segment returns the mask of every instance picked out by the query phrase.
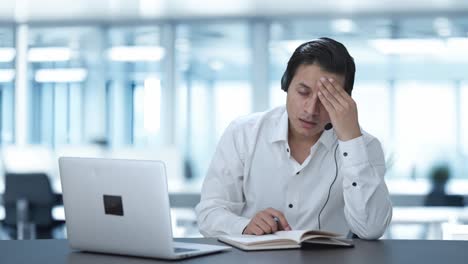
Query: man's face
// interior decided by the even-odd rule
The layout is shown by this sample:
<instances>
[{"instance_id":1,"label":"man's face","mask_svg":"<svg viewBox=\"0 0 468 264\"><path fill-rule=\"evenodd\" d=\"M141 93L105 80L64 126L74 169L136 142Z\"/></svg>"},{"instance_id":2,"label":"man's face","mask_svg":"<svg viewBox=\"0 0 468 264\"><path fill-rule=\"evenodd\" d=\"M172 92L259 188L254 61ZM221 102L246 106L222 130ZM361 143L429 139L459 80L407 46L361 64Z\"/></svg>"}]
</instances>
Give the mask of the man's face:
<instances>
[{"instance_id":1,"label":"man's face","mask_svg":"<svg viewBox=\"0 0 468 264\"><path fill-rule=\"evenodd\" d=\"M288 89L286 106L287 108L289 119L289 130L290 136L297 137L308 140L317 140L320 136L326 124L330 122L330 117L318 98L318 88L317 83L321 77L332 78L343 87L344 81L344 76L339 75L327 72L322 70L318 64L310 64L308 65L302 65L298 67Z\"/></svg>"}]
</instances>

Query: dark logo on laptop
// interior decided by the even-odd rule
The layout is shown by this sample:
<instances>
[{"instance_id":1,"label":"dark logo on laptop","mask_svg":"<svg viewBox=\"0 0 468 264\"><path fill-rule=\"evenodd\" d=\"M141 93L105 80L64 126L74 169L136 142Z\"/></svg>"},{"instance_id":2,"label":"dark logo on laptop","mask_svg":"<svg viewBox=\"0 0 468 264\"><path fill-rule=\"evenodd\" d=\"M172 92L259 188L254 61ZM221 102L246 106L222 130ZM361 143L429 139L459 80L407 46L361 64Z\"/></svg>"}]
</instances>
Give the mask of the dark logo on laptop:
<instances>
[{"instance_id":1,"label":"dark logo on laptop","mask_svg":"<svg viewBox=\"0 0 468 264\"><path fill-rule=\"evenodd\" d=\"M104 204L105 214L123 216L124 214L123 209L122 198L121 196L107 195L103 195L103 200Z\"/></svg>"}]
</instances>

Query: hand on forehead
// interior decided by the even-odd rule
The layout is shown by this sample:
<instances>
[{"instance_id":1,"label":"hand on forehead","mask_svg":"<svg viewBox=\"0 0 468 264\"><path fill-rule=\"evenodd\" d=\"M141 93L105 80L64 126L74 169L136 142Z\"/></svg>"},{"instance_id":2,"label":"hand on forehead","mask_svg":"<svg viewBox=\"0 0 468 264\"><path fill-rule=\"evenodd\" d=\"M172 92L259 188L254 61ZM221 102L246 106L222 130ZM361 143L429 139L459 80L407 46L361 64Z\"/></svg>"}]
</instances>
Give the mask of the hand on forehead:
<instances>
[{"instance_id":1,"label":"hand on forehead","mask_svg":"<svg viewBox=\"0 0 468 264\"><path fill-rule=\"evenodd\" d=\"M317 92L317 82L319 82L320 78L324 78L331 79L336 83L343 87L344 81L344 76L337 74L325 71L320 66L316 64L310 65L301 65L297 70L294 76L293 81L296 86L304 86L312 89Z\"/></svg>"}]
</instances>

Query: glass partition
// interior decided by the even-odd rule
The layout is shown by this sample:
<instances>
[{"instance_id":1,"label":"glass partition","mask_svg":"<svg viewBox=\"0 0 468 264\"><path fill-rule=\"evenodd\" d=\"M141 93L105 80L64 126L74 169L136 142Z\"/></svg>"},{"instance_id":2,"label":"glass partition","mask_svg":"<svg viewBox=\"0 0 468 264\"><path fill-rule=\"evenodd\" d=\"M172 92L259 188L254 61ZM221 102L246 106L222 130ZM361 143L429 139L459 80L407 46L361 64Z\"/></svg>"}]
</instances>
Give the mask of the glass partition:
<instances>
[{"instance_id":1,"label":"glass partition","mask_svg":"<svg viewBox=\"0 0 468 264\"><path fill-rule=\"evenodd\" d=\"M13 27L0 27L0 145L13 143L14 139L14 93L15 71L15 59L16 51L14 45L14 32Z\"/></svg>"},{"instance_id":2,"label":"glass partition","mask_svg":"<svg viewBox=\"0 0 468 264\"><path fill-rule=\"evenodd\" d=\"M98 68L103 67L100 63L100 51L95 49L99 39L99 32L95 28L89 27L31 27L29 31L29 38L27 58L29 71L30 111L30 142L34 144L42 144L54 147L67 144L85 144L93 140L95 135L89 135L86 131L94 125L90 121L91 116L99 117L105 113L87 98L98 98L100 88L95 76Z\"/></svg>"},{"instance_id":3,"label":"glass partition","mask_svg":"<svg viewBox=\"0 0 468 264\"><path fill-rule=\"evenodd\" d=\"M207 23L181 24L177 26L176 35L176 74L179 81L178 96L178 136L185 147L187 177L204 177L216 145L223 131L234 118L251 112L252 107L250 75L251 69L250 45L248 37L249 30L247 23L239 22L231 23Z\"/></svg>"}]
</instances>

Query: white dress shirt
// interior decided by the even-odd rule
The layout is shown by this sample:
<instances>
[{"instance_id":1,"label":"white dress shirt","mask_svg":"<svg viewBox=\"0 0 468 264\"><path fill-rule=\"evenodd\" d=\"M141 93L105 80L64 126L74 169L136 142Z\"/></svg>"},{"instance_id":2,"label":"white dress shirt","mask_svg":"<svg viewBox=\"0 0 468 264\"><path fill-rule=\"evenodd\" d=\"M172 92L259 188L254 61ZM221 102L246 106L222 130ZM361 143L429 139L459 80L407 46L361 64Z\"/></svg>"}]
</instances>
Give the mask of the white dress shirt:
<instances>
[{"instance_id":1,"label":"white dress shirt","mask_svg":"<svg viewBox=\"0 0 468 264\"><path fill-rule=\"evenodd\" d=\"M283 212L292 230L307 229L319 229L319 213L320 215L320 229L338 233L345 235L350 231L364 239L375 239L381 236L390 222L392 215L392 207L387 187L384 181L385 167L384 156L380 142L374 137L364 131L362 136L345 142L338 140L333 129L324 131L318 141L311 147L309 155L301 165L291 156L288 143L288 116L285 106L262 113L258 113L237 119L230 124L221 138L203 184L200 203L195 208L200 232L205 236L212 236L241 234L256 213L270 207ZM338 174L336 174L336 161L338 168Z\"/></svg>"}]
</instances>

